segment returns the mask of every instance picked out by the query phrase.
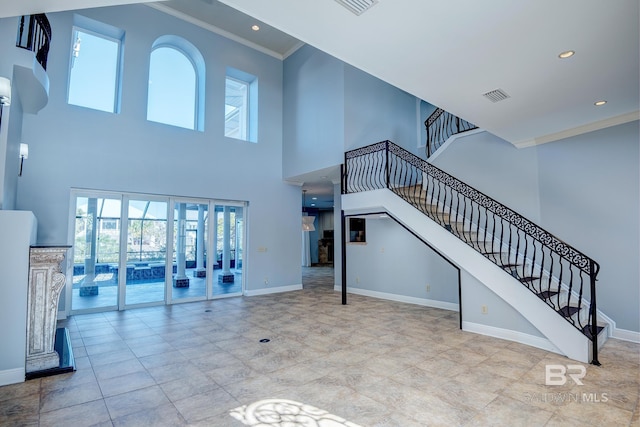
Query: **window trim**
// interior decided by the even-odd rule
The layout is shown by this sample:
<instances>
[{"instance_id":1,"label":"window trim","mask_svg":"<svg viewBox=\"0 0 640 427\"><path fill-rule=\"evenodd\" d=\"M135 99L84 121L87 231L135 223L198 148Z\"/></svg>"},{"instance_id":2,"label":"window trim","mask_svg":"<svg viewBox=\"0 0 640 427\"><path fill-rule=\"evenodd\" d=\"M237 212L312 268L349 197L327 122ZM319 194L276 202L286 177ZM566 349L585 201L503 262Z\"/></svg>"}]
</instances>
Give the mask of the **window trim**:
<instances>
[{"instance_id":1,"label":"window trim","mask_svg":"<svg viewBox=\"0 0 640 427\"><path fill-rule=\"evenodd\" d=\"M205 114L205 106L206 64L204 58L198 48L185 38L175 35L164 35L155 39L151 47L148 58L149 59L148 78L151 71L151 55L156 49L163 48L170 48L179 52L185 56L193 66L195 78L195 85L194 89L195 93L194 102L195 102L193 128L187 128L162 122L155 122L171 126L197 131L204 132ZM148 116L149 100L148 83L147 86L147 114Z\"/></svg>"},{"instance_id":2,"label":"window trim","mask_svg":"<svg viewBox=\"0 0 640 427\"><path fill-rule=\"evenodd\" d=\"M124 31L93 20L76 15L72 27L71 36L71 43L69 49L70 54L67 78L67 84L66 103L77 107L114 114L119 114L121 105L123 69L123 62L124 48L123 44L124 38ZM74 62L73 49L78 31L87 34L113 42L117 45L117 51L115 68L116 72L114 86L112 111L108 111L87 106L71 103L69 99L72 81L71 76ZM104 33L92 28L99 27L104 30Z\"/></svg>"},{"instance_id":3,"label":"window trim","mask_svg":"<svg viewBox=\"0 0 640 427\"><path fill-rule=\"evenodd\" d=\"M258 143L258 117L259 113L258 108L258 77L247 72L229 66L226 68L225 81L225 107L226 105L226 81L229 79L240 82L246 85L247 89L245 106L246 114L245 138L239 140L247 142ZM226 129L223 136L230 138L237 139L239 138L226 136Z\"/></svg>"}]
</instances>

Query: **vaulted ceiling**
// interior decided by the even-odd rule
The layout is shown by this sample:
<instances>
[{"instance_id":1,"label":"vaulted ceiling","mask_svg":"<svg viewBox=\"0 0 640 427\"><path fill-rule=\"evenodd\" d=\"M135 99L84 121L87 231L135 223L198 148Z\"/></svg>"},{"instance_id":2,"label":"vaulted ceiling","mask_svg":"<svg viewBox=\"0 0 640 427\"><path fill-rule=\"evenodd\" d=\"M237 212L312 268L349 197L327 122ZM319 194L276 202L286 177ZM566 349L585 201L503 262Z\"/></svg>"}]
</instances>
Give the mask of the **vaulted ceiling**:
<instances>
[{"instance_id":1,"label":"vaulted ceiling","mask_svg":"<svg viewBox=\"0 0 640 427\"><path fill-rule=\"evenodd\" d=\"M525 146L546 142L614 124L638 119L640 81L639 0L524 0L492 0L488 2L473 0L343 0L356 4L375 3L358 16L336 1L282 0L171 0L155 3L156 7L246 41L270 54L283 57L298 47L300 42L307 43L430 103L445 109L518 146ZM146 2L141 0L1 0L0 17L120 4ZM494 103L482 95L499 88L510 97ZM572 57L562 60L557 55L568 50L576 51ZM254 21L262 27L257 33L249 29ZM608 102L599 108L593 104L601 99Z\"/></svg>"},{"instance_id":2,"label":"vaulted ceiling","mask_svg":"<svg viewBox=\"0 0 640 427\"><path fill-rule=\"evenodd\" d=\"M520 147L547 142L639 118L640 69L639 0L494 0L482 2L475 0L259 0L170 0L152 3L154 7L236 39L276 57L284 58L302 43L307 43L411 94L461 117ZM121 4L146 2L142 0L0 0L0 17ZM340 1L373 5L358 16L342 5ZM482 95L499 89L509 97L495 103ZM557 55L570 50L576 54L563 60ZM255 23L262 28L257 32L248 29ZM607 102L602 107L593 104L601 99Z\"/></svg>"},{"instance_id":3,"label":"vaulted ceiling","mask_svg":"<svg viewBox=\"0 0 640 427\"><path fill-rule=\"evenodd\" d=\"M588 130L638 118L639 100L639 2L635 0L602 1L598 0L487 0L381 0L358 16L336 1L284 0L220 0L231 6L416 96L455 114L516 145L523 146L545 142ZM495 103L482 95L498 88L511 97ZM557 56L567 50L575 50L575 55L565 60ZM600 99L608 102L597 108L594 103Z\"/></svg>"}]
</instances>

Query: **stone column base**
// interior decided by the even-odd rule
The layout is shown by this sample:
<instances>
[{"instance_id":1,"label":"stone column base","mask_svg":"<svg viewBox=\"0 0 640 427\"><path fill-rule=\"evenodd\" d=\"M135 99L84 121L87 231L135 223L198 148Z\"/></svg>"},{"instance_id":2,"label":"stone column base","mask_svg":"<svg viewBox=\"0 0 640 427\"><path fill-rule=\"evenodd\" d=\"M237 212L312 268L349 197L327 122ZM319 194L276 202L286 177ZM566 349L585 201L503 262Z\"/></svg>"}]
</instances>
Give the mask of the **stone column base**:
<instances>
[{"instance_id":1,"label":"stone column base","mask_svg":"<svg viewBox=\"0 0 640 427\"><path fill-rule=\"evenodd\" d=\"M60 359L59 354L55 351L49 353L37 355L28 356L26 362L26 373L40 371L48 369L55 368L59 367L60 363Z\"/></svg>"},{"instance_id":2,"label":"stone column base","mask_svg":"<svg viewBox=\"0 0 640 427\"><path fill-rule=\"evenodd\" d=\"M234 274L220 274L218 277L218 282L221 283L233 283L234 281Z\"/></svg>"},{"instance_id":3,"label":"stone column base","mask_svg":"<svg viewBox=\"0 0 640 427\"><path fill-rule=\"evenodd\" d=\"M173 280L173 287L178 288L182 288L189 287L189 278L185 277L178 278L174 277Z\"/></svg>"},{"instance_id":4,"label":"stone column base","mask_svg":"<svg viewBox=\"0 0 640 427\"><path fill-rule=\"evenodd\" d=\"M198 277L198 278L202 277L206 277L206 270L204 269L195 269L197 270L193 270L193 277Z\"/></svg>"},{"instance_id":5,"label":"stone column base","mask_svg":"<svg viewBox=\"0 0 640 427\"><path fill-rule=\"evenodd\" d=\"M98 295L99 293L99 289L97 285L90 285L88 286L80 286L79 292L79 296L91 296Z\"/></svg>"}]
</instances>

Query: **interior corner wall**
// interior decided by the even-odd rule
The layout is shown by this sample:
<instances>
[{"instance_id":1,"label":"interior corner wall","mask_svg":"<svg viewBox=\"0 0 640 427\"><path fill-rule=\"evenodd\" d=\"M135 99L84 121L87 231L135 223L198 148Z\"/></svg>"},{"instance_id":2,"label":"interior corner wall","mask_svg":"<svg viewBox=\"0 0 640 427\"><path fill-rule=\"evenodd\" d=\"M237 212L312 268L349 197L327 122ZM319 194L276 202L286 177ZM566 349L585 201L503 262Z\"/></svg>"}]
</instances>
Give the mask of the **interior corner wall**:
<instances>
[{"instance_id":1,"label":"interior corner wall","mask_svg":"<svg viewBox=\"0 0 640 427\"><path fill-rule=\"evenodd\" d=\"M423 154L418 148L419 130L422 125L418 119L419 106L415 97L387 83L310 46L304 46L286 59L284 65L284 145L283 158L285 179L306 173L343 164L345 151L388 139L417 155Z\"/></svg>"},{"instance_id":2,"label":"interior corner wall","mask_svg":"<svg viewBox=\"0 0 640 427\"><path fill-rule=\"evenodd\" d=\"M597 300L599 309L614 320L617 328L639 333L640 329L640 272L637 265L640 254L639 232L640 205L639 140L638 121L624 124L529 148L518 149L486 131L458 139L435 160L434 164L527 217L598 262L601 268L597 284Z\"/></svg>"},{"instance_id":3,"label":"interior corner wall","mask_svg":"<svg viewBox=\"0 0 640 427\"><path fill-rule=\"evenodd\" d=\"M283 139L283 177L287 178L341 164L343 160L344 150L344 63L306 44L284 60L283 72L284 126Z\"/></svg>"},{"instance_id":4,"label":"interior corner wall","mask_svg":"<svg viewBox=\"0 0 640 427\"><path fill-rule=\"evenodd\" d=\"M344 147L345 151L387 140L389 140L415 154L420 155L417 145L419 124L417 118L417 108L416 97L360 70L349 65L345 65L344 78L344 108L345 122Z\"/></svg>"},{"instance_id":5,"label":"interior corner wall","mask_svg":"<svg viewBox=\"0 0 640 427\"><path fill-rule=\"evenodd\" d=\"M538 146L535 151L540 170L539 181L542 226L594 259L601 267L597 283L597 307L615 321L617 328L640 333L640 272L638 265L640 258L640 179L639 120Z\"/></svg>"}]
</instances>

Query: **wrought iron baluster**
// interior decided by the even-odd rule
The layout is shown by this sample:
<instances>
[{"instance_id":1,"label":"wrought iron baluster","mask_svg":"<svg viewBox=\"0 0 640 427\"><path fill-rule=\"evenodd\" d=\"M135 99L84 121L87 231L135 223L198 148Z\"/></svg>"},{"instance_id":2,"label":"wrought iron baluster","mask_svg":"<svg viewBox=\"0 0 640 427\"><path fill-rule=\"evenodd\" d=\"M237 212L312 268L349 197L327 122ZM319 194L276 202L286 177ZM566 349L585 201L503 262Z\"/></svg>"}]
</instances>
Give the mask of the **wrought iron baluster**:
<instances>
[{"instance_id":1,"label":"wrought iron baluster","mask_svg":"<svg viewBox=\"0 0 640 427\"><path fill-rule=\"evenodd\" d=\"M480 251L488 258L505 267L516 265L515 270L521 281L558 311L564 308L560 306L563 286L568 286L567 302L572 304L574 289L579 297L578 308L585 308L581 298L585 293L585 276L589 278L591 298L587 325L583 324L582 314L568 320L593 340L594 354L597 354L597 323L595 301L595 285L600 266L593 260L512 210L414 155L388 141L380 143L347 152L345 156L345 193L381 188L390 188L454 234ZM474 125L441 111L428 133L428 150L442 137L451 133L470 129Z\"/></svg>"}]
</instances>

